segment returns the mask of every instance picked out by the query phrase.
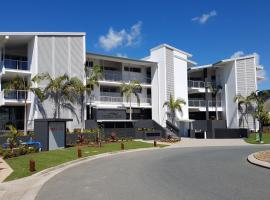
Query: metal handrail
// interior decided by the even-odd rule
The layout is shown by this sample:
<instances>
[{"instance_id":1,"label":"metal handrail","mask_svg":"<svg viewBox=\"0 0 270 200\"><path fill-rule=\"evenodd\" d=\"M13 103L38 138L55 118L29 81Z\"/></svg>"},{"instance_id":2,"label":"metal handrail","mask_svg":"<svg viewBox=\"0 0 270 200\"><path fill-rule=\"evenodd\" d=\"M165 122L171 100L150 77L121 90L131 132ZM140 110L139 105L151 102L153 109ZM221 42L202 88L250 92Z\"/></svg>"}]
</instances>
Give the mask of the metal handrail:
<instances>
[{"instance_id":1,"label":"metal handrail","mask_svg":"<svg viewBox=\"0 0 270 200\"><path fill-rule=\"evenodd\" d=\"M28 91L24 90L10 90L6 92L4 91L6 90L2 90L3 95L4 99L15 100L24 100L26 96L27 99L28 97Z\"/></svg>"},{"instance_id":2,"label":"metal handrail","mask_svg":"<svg viewBox=\"0 0 270 200\"><path fill-rule=\"evenodd\" d=\"M28 70L28 61L24 61L12 59L3 59L1 62L1 68L5 67L6 68L10 69L23 70Z\"/></svg>"},{"instance_id":3,"label":"metal handrail","mask_svg":"<svg viewBox=\"0 0 270 200\"><path fill-rule=\"evenodd\" d=\"M204 100L197 100L193 99L192 101L192 99L188 101L189 103L189 107L206 107L206 101ZM220 107L222 106L222 101L217 101L209 100L208 102L208 106L211 107L215 107L216 105L217 102L217 106Z\"/></svg>"},{"instance_id":4,"label":"metal handrail","mask_svg":"<svg viewBox=\"0 0 270 200\"><path fill-rule=\"evenodd\" d=\"M150 84L151 82L151 78L143 75L144 74L138 73L136 75L131 72L126 73L122 71L106 70L104 70L103 73L103 78L102 76L101 80L110 81L118 81L123 82L121 81L128 82L132 80L137 80L142 83L145 83ZM91 68L88 75L88 77L90 73L91 75Z\"/></svg>"},{"instance_id":5,"label":"metal handrail","mask_svg":"<svg viewBox=\"0 0 270 200\"><path fill-rule=\"evenodd\" d=\"M94 101L106 102L117 103L127 103L125 97L121 97L107 96L103 96L95 97L97 96L92 96L90 97L91 101ZM140 103L144 103L151 104L151 98L140 98ZM137 99L133 97L131 99L132 104L133 103L137 103Z\"/></svg>"},{"instance_id":6,"label":"metal handrail","mask_svg":"<svg viewBox=\"0 0 270 200\"><path fill-rule=\"evenodd\" d=\"M207 85L209 88L210 85L214 86L216 83L215 82L211 82L197 81L189 80L188 83L188 87L201 88L205 88Z\"/></svg>"}]
</instances>

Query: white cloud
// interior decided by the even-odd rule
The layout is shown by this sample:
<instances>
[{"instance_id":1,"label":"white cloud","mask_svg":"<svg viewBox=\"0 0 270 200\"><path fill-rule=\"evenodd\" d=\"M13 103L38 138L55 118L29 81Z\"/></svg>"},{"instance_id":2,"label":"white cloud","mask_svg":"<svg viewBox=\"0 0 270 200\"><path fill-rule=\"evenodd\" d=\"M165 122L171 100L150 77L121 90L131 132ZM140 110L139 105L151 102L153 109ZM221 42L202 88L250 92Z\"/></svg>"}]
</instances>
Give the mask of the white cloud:
<instances>
[{"instance_id":1,"label":"white cloud","mask_svg":"<svg viewBox=\"0 0 270 200\"><path fill-rule=\"evenodd\" d=\"M244 52L242 51L237 51L233 53L231 57L232 58L237 58L243 56L244 56Z\"/></svg>"},{"instance_id":2,"label":"white cloud","mask_svg":"<svg viewBox=\"0 0 270 200\"><path fill-rule=\"evenodd\" d=\"M206 22L210 19L208 18L213 17L217 15L217 12L214 10L210 11L209 13L205 13L200 16L192 18L192 21L195 21L200 23L201 24L207 23Z\"/></svg>"},{"instance_id":3,"label":"white cloud","mask_svg":"<svg viewBox=\"0 0 270 200\"><path fill-rule=\"evenodd\" d=\"M128 58L127 54L123 53L125 54L119 53L117 53L116 56L119 57Z\"/></svg>"},{"instance_id":4,"label":"white cloud","mask_svg":"<svg viewBox=\"0 0 270 200\"><path fill-rule=\"evenodd\" d=\"M103 35L99 37L99 43L100 47L107 51L109 51L118 47L123 46L131 46L138 43L140 41L141 33L142 23L143 22L139 21L130 28L130 30L123 29L119 31L116 31L111 27L106 35Z\"/></svg>"}]
</instances>

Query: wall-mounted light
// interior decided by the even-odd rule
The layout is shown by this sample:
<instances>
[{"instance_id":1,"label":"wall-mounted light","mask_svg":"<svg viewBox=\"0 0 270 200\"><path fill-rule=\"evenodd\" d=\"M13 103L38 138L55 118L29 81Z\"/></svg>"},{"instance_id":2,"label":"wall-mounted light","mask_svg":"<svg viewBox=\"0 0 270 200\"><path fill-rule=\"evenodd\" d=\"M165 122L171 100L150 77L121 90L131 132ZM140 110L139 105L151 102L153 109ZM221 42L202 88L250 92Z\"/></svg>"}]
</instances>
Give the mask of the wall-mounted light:
<instances>
[{"instance_id":1,"label":"wall-mounted light","mask_svg":"<svg viewBox=\"0 0 270 200\"><path fill-rule=\"evenodd\" d=\"M5 40L8 40L9 38L9 36L7 34L5 37Z\"/></svg>"}]
</instances>

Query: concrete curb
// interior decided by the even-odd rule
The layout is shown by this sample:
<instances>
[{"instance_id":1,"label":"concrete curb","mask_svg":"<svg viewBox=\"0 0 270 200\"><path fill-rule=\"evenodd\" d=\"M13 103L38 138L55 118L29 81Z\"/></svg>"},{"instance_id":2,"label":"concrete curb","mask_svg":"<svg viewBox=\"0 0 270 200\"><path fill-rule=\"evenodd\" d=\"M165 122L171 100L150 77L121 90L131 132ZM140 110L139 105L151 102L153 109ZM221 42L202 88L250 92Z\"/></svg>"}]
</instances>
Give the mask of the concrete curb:
<instances>
[{"instance_id":1,"label":"concrete curb","mask_svg":"<svg viewBox=\"0 0 270 200\"><path fill-rule=\"evenodd\" d=\"M162 149L159 147L151 147L149 148L145 148L128 150L112 152L100 154L83 158L78 159L49 168L27 177L22 178L17 180L5 182L0 184L0 200L4 199L13 200L34 200L36 197L39 191L46 182L53 177L58 174L65 170L100 158L104 158L115 155L130 153L145 151L155 150Z\"/></svg>"},{"instance_id":2,"label":"concrete curb","mask_svg":"<svg viewBox=\"0 0 270 200\"><path fill-rule=\"evenodd\" d=\"M270 169L270 163L256 159L255 156L256 153L259 153L257 152L252 154L251 154L247 157L247 161L251 163L252 164L265 168Z\"/></svg>"}]
</instances>

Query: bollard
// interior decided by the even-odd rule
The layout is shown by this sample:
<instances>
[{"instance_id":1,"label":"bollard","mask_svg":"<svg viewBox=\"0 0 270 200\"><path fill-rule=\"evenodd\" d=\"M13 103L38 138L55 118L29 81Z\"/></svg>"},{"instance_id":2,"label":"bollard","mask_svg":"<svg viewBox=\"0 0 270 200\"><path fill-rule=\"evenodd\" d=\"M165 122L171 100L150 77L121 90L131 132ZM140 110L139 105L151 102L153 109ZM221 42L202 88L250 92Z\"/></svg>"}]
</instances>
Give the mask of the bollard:
<instances>
[{"instance_id":1,"label":"bollard","mask_svg":"<svg viewBox=\"0 0 270 200\"><path fill-rule=\"evenodd\" d=\"M124 150L124 143L121 143L121 150Z\"/></svg>"},{"instance_id":2,"label":"bollard","mask_svg":"<svg viewBox=\"0 0 270 200\"><path fill-rule=\"evenodd\" d=\"M31 159L29 161L29 171L32 172L36 171L35 166L35 161Z\"/></svg>"},{"instance_id":3,"label":"bollard","mask_svg":"<svg viewBox=\"0 0 270 200\"><path fill-rule=\"evenodd\" d=\"M157 145L157 143L155 139L154 141L154 147L158 146Z\"/></svg>"},{"instance_id":4,"label":"bollard","mask_svg":"<svg viewBox=\"0 0 270 200\"><path fill-rule=\"evenodd\" d=\"M81 158L82 157L82 153L80 148L78 148L77 151L78 158Z\"/></svg>"}]
</instances>

